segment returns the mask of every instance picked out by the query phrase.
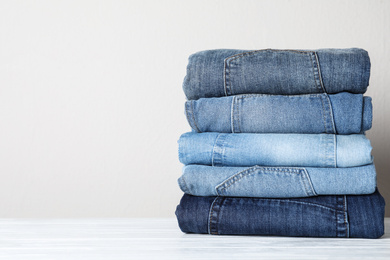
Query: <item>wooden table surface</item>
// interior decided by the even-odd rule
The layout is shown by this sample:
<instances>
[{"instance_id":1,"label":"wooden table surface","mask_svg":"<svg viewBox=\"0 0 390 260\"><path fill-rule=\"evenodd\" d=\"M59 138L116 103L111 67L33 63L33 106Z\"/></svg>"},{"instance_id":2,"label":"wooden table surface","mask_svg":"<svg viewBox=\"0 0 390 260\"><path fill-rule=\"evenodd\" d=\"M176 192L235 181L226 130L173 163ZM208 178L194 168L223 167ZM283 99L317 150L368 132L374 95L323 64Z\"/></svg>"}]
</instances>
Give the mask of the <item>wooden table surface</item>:
<instances>
[{"instance_id":1,"label":"wooden table surface","mask_svg":"<svg viewBox=\"0 0 390 260\"><path fill-rule=\"evenodd\" d=\"M226 259L390 259L390 218L386 218L387 233L380 239L347 239L313 238L268 237L254 236L223 236L188 234L183 234L179 229L175 219L0 219L0 259L35 259L39 260L54 259L150 259L201 259L205 260Z\"/></svg>"}]
</instances>

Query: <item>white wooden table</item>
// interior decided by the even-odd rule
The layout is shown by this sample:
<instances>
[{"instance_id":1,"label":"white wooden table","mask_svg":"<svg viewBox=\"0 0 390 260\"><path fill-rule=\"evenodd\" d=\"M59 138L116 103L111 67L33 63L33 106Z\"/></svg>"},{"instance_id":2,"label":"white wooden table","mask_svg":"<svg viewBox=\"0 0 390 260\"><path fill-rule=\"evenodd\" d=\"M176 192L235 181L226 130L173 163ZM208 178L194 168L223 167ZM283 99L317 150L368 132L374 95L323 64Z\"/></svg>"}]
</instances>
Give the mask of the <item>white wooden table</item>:
<instances>
[{"instance_id":1,"label":"white wooden table","mask_svg":"<svg viewBox=\"0 0 390 260\"><path fill-rule=\"evenodd\" d=\"M118 259L201 259L205 260L226 259L390 259L390 218L386 219L387 233L380 239L373 240L365 239L296 238L280 237L240 236L221 236L186 234L181 233L175 219L0 219L0 259L37 259L41 260L52 259L107 259L111 260Z\"/></svg>"}]
</instances>

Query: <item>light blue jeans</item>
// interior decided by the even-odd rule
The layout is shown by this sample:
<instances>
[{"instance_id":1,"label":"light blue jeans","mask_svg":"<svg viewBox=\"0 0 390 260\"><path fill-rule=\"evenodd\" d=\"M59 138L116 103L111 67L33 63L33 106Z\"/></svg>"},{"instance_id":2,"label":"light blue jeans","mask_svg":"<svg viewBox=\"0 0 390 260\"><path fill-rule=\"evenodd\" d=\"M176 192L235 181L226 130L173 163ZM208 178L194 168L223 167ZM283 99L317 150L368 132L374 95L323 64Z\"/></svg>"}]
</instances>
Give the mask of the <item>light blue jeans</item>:
<instances>
[{"instance_id":1,"label":"light blue jeans","mask_svg":"<svg viewBox=\"0 0 390 260\"><path fill-rule=\"evenodd\" d=\"M291 50L274 50L270 49L253 51L245 50L233 50L225 49L201 51L190 56L185 79L183 85L183 89L188 99L190 100L208 97L217 97L251 93L264 94L279 94L283 95L348 92L353 93L364 93L369 83L370 71L370 60L367 52L363 49L353 48L351 49Z\"/></svg>"},{"instance_id":2,"label":"light blue jeans","mask_svg":"<svg viewBox=\"0 0 390 260\"><path fill-rule=\"evenodd\" d=\"M186 193L197 196L220 196L243 197L281 198L304 197L323 195L367 194L374 193L376 186L376 172L373 163L365 166L345 168L327 168L305 167L264 167L260 166L246 167L218 167L198 165L192 165L184 166L182 175L178 181L181 190Z\"/></svg>"},{"instance_id":3,"label":"light blue jeans","mask_svg":"<svg viewBox=\"0 0 390 260\"><path fill-rule=\"evenodd\" d=\"M204 98L197 100L187 101L185 105L186 116L191 127L197 132L251 133L307 133L354 134L361 133L371 128L372 122L372 106L370 97L365 97L361 94L351 94L345 92L333 95L321 94L300 95L292 96L250 94L216 98Z\"/></svg>"},{"instance_id":4,"label":"light blue jeans","mask_svg":"<svg viewBox=\"0 0 390 260\"><path fill-rule=\"evenodd\" d=\"M198 133L190 132L182 135L178 141L179 147L179 161L186 165L191 164L196 164L218 166L251 166L255 165L270 166L328 167L352 167L370 164L373 160L371 154L372 148L368 139L362 134L346 135L322 134L253 134L249 133L231 134L210 132L208 133Z\"/></svg>"}]
</instances>

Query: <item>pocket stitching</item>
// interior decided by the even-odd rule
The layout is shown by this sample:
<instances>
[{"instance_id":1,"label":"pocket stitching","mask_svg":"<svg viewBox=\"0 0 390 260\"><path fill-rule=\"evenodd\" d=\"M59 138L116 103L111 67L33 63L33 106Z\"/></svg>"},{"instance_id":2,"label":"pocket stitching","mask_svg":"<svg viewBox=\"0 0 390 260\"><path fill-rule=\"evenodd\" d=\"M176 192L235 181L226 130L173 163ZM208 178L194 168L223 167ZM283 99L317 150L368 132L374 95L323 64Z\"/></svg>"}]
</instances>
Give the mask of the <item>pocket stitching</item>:
<instances>
[{"instance_id":1,"label":"pocket stitching","mask_svg":"<svg viewBox=\"0 0 390 260\"><path fill-rule=\"evenodd\" d=\"M215 187L215 189L218 195L220 195L231 186L237 182L243 179L244 177L252 175L256 170L262 171L262 172L266 171L273 172L280 172L293 173L300 174L302 169L303 168L271 168L265 167L256 166L249 168L235 174L224 181L220 184ZM232 180L238 176L241 176L235 180ZM226 184L230 182L229 186ZM226 187L221 187L224 186Z\"/></svg>"},{"instance_id":2,"label":"pocket stitching","mask_svg":"<svg viewBox=\"0 0 390 260\"><path fill-rule=\"evenodd\" d=\"M290 52L299 53L304 55L308 55L312 65L314 81L315 86L323 93L327 93L317 85L317 83L315 79L314 67L312 59L309 54L314 54L315 56L316 51L306 51L292 50L286 49L282 50L270 49L263 49L261 50L257 50L240 53L225 58L224 63L224 88L226 96L233 95L234 95L231 84L231 75L230 68L232 61L234 61L240 58L247 56L255 55L256 53L268 51L279 52ZM321 77L320 79L321 83L322 83ZM317 64L318 66L319 68L319 64Z\"/></svg>"}]
</instances>

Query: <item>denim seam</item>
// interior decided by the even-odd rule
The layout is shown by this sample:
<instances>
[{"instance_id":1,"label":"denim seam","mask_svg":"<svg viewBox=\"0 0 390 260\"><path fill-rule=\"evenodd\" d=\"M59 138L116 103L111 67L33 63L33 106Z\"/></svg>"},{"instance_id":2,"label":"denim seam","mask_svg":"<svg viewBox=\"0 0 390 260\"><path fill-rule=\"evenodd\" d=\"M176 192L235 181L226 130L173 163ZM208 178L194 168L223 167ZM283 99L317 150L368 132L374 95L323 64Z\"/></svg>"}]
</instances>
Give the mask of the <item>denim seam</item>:
<instances>
[{"instance_id":1,"label":"denim seam","mask_svg":"<svg viewBox=\"0 0 390 260\"><path fill-rule=\"evenodd\" d=\"M217 203L217 200L221 198L221 197L218 196L213 202L211 207L209 221L209 234L218 235L218 228L217 230L218 224L218 217L219 213L218 210L215 210L215 206L220 207L219 203ZM222 201L223 203L223 200Z\"/></svg>"},{"instance_id":2,"label":"denim seam","mask_svg":"<svg viewBox=\"0 0 390 260\"><path fill-rule=\"evenodd\" d=\"M328 94L324 93L328 104L329 105L329 109L330 119L332 127L333 133L336 134L336 128L334 118L333 112L333 108Z\"/></svg>"},{"instance_id":3,"label":"denim seam","mask_svg":"<svg viewBox=\"0 0 390 260\"><path fill-rule=\"evenodd\" d=\"M231 127L232 133L241 133L240 120L240 111L238 102L242 97L233 96L232 100L231 119L231 123L232 123Z\"/></svg>"},{"instance_id":4,"label":"denim seam","mask_svg":"<svg viewBox=\"0 0 390 260\"><path fill-rule=\"evenodd\" d=\"M226 78L227 68L226 63L228 58L227 58L225 59L224 60L224 90L225 96L228 96L227 89L227 85Z\"/></svg>"},{"instance_id":5,"label":"denim seam","mask_svg":"<svg viewBox=\"0 0 390 260\"><path fill-rule=\"evenodd\" d=\"M234 133L234 116L235 100L235 96L233 96L231 106L231 132Z\"/></svg>"},{"instance_id":6,"label":"denim seam","mask_svg":"<svg viewBox=\"0 0 390 260\"><path fill-rule=\"evenodd\" d=\"M345 205L345 195L341 196L336 196L336 203L337 209L335 213L336 219L336 228L337 232L336 236L339 237L348 237L347 229L348 227L346 222Z\"/></svg>"},{"instance_id":7,"label":"denim seam","mask_svg":"<svg viewBox=\"0 0 390 260\"><path fill-rule=\"evenodd\" d=\"M196 123L194 113L193 105L193 101L187 101L186 106L186 113L187 119L191 127L197 131L197 132L201 132ZM190 102L190 107L188 107L188 102ZM191 118L190 116L189 114L191 114ZM192 116L192 121L191 119Z\"/></svg>"},{"instance_id":8,"label":"denim seam","mask_svg":"<svg viewBox=\"0 0 390 260\"><path fill-rule=\"evenodd\" d=\"M293 52L303 54L308 54L313 53L313 51L309 51L287 50L264 49L263 49L262 50L258 50L240 53L230 56L224 59L224 80L225 86L224 84L225 94L228 95L234 95L232 90L231 77L231 72L230 70L231 62L238 59L243 57L248 56L254 55L260 52L268 51L279 52ZM315 83L316 85L316 79L315 81L314 79Z\"/></svg>"},{"instance_id":9,"label":"denim seam","mask_svg":"<svg viewBox=\"0 0 390 260\"><path fill-rule=\"evenodd\" d=\"M212 162L212 166L223 166L225 149L225 141L228 136L227 134L220 133L217 137L213 149Z\"/></svg>"},{"instance_id":10,"label":"denim seam","mask_svg":"<svg viewBox=\"0 0 390 260\"><path fill-rule=\"evenodd\" d=\"M347 200L346 195L344 195L344 217L346 228L346 237L350 237L349 226L348 215Z\"/></svg>"},{"instance_id":11,"label":"denim seam","mask_svg":"<svg viewBox=\"0 0 390 260\"><path fill-rule=\"evenodd\" d=\"M302 172L301 171L301 175L300 177L302 178L299 178L299 181L301 185L301 189L302 187L307 196L309 196L309 191L307 185L306 187L306 182L304 176L302 176Z\"/></svg>"},{"instance_id":12,"label":"denim seam","mask_svg":"<svg viewBox=\"0 0 390 260\"><path fill-rule=\"evenodd\" d=\"M209 215L208 229L208 233L211 234L211 226L212 218L214 207L216 201L219 197L217 196L212 203L210 208Z\"/></svg>"},{"instance_id":13,"label":"denim seam","mask_svg":"<svg viewBox=\"0 0 390 260\"><path fill-rule=\"evenodd\" d=\"M264 173L265 172L280 172L291 173L300 174L302 169L300 168L287 169L269 168L263 168L256 166L249 168L235 174L222 182L215 187L216 190L218 195L221 195L225 191L231 186L244 178L253 174L257 171ZM229 183L230 181L230 184L226 184Z\"/></svg>"},{"instance_id":14,"label":"denim seam","mask_svg":"<svg viewBox=\"0 0 390 260\"><path fill-rule=\"evenodd\" d=\"M304 167L301 171L301 181L305 189L307 196L317 196L317 195L313 187L311 180L307 171Z\"/></svg>"},{"instance_id":15,"label":"denim seam","mask_svg":"<svg viewBox=\"0 0 390 260\"><path fill-rule=\"evenodd\" d=\"M223 198L219 205L219 209L218 213L217 222L216 229L217 229L217 226L219 222L223 217L223 214L225 206L227 202L227 198L225 197L223 197ZM219 230L216 230L217 235L218 234L221 232Z\"/></svg>"},{"instance_id":16,"label":"denim seam","mask_svg":"<svg viewBox=\"0 0 390 260\"><path fill-rule=\"evenodd\" d=\"M326 115L325 117L326 112L324 102L321 96L319 97L321 101L323 114L322 114L324 126L325 133L328 133L326 123L326 117L325 119Z\"/></svg>"},{"instance_id":17,"label":"denim seam","mask_svg":"<svg viewBox=\"0 0 390 260\"><path fill-rule=\"evenodd\" d=\"M334 166L336 169L337 165L337 142L336 135L333 135L333 156Z\"/></svg>"},{"instance_id":18,"label":"denim seam","mask_svg":"<svg viewBox=\"0 0 390 260\"><path fill-rule=\"evenodd\" d=\"M234 133L234 119L233 115L234 109L234 98L233 96L231 103L230 113L230 117L231 123L230 121L231 132Z\"/></svg>"},{"instance_id":19,"label":"denim seam","mask_svg":"<svg viewBox=\"0 0 390 260\"><path fill-rule=\"evenodd\" d=\"M266 96L264 97L275 96L282 96L288 98L294 98L311 97L315 97L317 98L327 93L319 93L305 94L287 95L268 94L259 94L253 93L251 94L241 94L235 95L232 97L243 98L252 98L261 97Z\"/></svg>"},{"instance_id":20,"label":"denim seam","mask_svg":"<svg viewBox=\"0 0 390 260\"><path fill-rule=\"evenodd\" d=\"M308 55L310 62L312 66L313 77L315 86L318 88L316 89L321 91L319 92L323 92L323 91L319 85L318 86L318 82L317 80L315 71L316 65L312 57L313 53L313 52L309 53L308 54Z\"/></svg>"},{"instance_id":21,"label":"denim seam","mask_svg":"<svg viewBox=\"0 0 390 260\"><path fill-rule=\"evenodd\" d=\"M335 168L337 167L336 156L336 148L337 144L336 142L336 138L334 134L324 134L322 136L323 156L324 166L326 167L330 167Z\"/></svg>"},{"instance_id":22,"label":"denim seam","mask_svg":"<svg viewBox=\"0 0 390 260\"><path fill-rule=\"evenodd\" d=\"M217 143L217 141L219 137L222 133L219 133L216 138L214 144L212 152L211 166L214 166L214 160L215 150Z\"/></svg>"},{"instance_id":23,"label":"denim seam","mask_svg":"<svg viewBox=\"0 0 390 260\"><path fill-rule=\"evenodd\" d=\"M334 121L331 103L329 98L328 94L324 93L318 95L322 103L323 112L323 116L325 131L325 133L336 134L335 124Z\"/></svg>"},{"instance_id":24,"label":"denim seam","mask_svg":"<svg viewBox=\"0 0 390 260\"><path fill-rule=\"evenodd\" d=\"M240 101L241 103L244 98L245 97L238 97L236 100L236 106L237 114L236 112L237 121L236 125L238 125L238 127L239 133L243 132L241 130L241 125L240 110Z\"/></svg>"},{"instance_id":25,"label":"denim seam","mask_svg":"<svg viewBox=\"0 0 390 260\"><path fill-rule=\"evenodd\" d=\"M266 198L254 198L252 199L267 201L271 201L286 202L298 204L314 206L325 209L331 211L336 212L339 210L330 207L319 204L307 202L291 200L289 199L284 199Z\"/></svg>"},{"instance_id":26,"label":"denim seam","mask_svg":"<svg viewBox=\"0 0 390 260\"><path fill-rule=\"evenodd\" d=\"M328 93L327 92L323 83L320 66L320 64L317 52L314 52L315 58L316 58L318 73L319 81L321 85L322 89L324 93Z\"/></svg>"}]
</instances>

